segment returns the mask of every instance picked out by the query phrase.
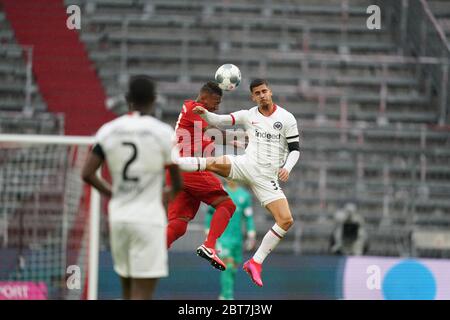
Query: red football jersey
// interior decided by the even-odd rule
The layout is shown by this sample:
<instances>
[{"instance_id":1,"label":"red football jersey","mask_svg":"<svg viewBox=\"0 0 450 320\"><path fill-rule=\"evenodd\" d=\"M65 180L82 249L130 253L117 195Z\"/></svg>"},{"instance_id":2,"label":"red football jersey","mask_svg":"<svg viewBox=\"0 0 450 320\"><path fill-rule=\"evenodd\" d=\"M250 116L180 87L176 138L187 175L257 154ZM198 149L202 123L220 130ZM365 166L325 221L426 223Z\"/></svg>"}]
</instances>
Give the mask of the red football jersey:
<instances>
[{"instance_id":1,"label":"red football jersey","mask_svg":"<svg viewBox=\"0 0 450 320\"><path fill-rule=\"evenodd\" d=\"M211 138L204 134L204 130L208 127L208 123L192 111L194 107L199 106L206 107L202 104L192 100L185 100L175 128L177 138L177 142L180 148L180 155L184 157L191 157L195 156L200 157L206 157L211 156L214 149L214 145Z\"/></svg>"}]
</instances>

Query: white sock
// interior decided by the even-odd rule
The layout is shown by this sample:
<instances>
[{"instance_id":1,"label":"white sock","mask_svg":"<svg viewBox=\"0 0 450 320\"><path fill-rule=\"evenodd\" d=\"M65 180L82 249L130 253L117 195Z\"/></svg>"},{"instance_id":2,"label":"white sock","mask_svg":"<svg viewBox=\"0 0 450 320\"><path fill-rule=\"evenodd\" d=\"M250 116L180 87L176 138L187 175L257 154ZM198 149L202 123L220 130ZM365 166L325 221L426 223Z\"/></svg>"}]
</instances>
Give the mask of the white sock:
<instances>
[{"instance_id":1,"label":"white sock","mask_svg":"<svg viewBox=\"0 0 450 320\"><path fill-rule=\"evenodd\" d=\"M184 171L190 172L203 171L206 169L206 158L194 157L181 157L176 160L176 161L181 170Z\"/></svg>"},{"instance_id":2,"label":"white sock","mask_svg":"<svg viewBox=\"0 0 450 320\"><path fill-rule=\"evenodd\" d=\"M259 247L253 257L254 261L260 264L262 264L264 260L268 255L277 245L287 232L280 227L275 223L274 226L267 232L262 241Z\"/></svg>"}]
</instances>

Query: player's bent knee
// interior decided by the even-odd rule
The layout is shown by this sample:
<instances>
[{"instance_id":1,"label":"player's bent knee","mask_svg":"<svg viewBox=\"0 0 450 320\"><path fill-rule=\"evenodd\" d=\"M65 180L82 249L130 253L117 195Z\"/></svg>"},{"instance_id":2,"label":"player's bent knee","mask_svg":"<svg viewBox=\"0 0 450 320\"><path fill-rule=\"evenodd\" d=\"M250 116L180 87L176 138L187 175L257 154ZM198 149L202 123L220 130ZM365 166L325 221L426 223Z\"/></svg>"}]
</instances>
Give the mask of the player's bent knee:
<instances>
[{"instance_id":1,"label":"player's bent knee","mask_svg":"<svg viewBox=\"0 0 450 320\"><path fill-rule=\"evenodd\" d=\"M228 205L231 211L234 213L235 209L236 211L236 206L232 200L230 199L228 200L226 201L228 201Z\"/></svg>"},{"instance_id":2,"label":"player's bent knee","mask_svg":"<svg viewBox=\"0 0 450 320\"><path fill-rule=\"evenodd\" d=\"M294 223L294 221L292 217L287 217L289 218L285 218L281 219L280 223L280 227L285 230L287 231L290 227L291 228Z\"/></svg>"},{"instance_id":3,"label":"player's bent knee","mask_svg":"<svg viewBox=\"0 0 450 320\"><path fill-rule=\"evenodd\" d=\"M232 215L233 215L236 209L236 205L234 203L231 199L228 199L224 201L226 206L230 212L231 214Z\"/></svg>"},{"instance_id":4,"label":"player's bent knee","mask_svg":"<svg viewBox=\"0 0 450 320\"><path fill-rule=\"evenodd\" d=\"M229 213L230 217L231 219L231 217L234 213L236 209L236 205L234 203L230 198L226 198L225 200L219 203L216 207L217 210L219 207L226 208Z\"/></svg>"},{"instance_id":5,"label":"player's bent knee","mask_svg":"<svg viewBox=\"0 0 450 320\"><path fill-rule=\"evenodd\" d=\"M184 217L178 217L178 218L170 220L169 219L168 229L169 229L173 232L175 237L177 239L182 236L186 233L189 219Z\"/></svg>"},{"instance_id":6,"label":"player's bent knee","mask_svg":"<svg viewBox=\"0 0 450 320\"><path fill-rule=\"evenodd\" d=\"M289 227L292 227L294 223L294 220L291 216L290 219L288 221Z\"/></svg>"}]
</instances>

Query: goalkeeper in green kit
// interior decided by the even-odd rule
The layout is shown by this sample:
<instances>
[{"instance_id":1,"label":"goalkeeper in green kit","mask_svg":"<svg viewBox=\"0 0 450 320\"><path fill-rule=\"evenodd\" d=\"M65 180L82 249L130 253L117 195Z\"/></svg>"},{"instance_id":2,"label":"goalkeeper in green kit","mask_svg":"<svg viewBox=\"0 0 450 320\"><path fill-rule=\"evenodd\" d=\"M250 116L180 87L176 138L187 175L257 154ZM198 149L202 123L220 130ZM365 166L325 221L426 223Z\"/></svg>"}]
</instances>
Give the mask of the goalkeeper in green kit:
<instances>
[{"instance_id":1,"label":"goalkeeper in green kit","mask_svg":"<svg viewBox=\"0 0 450 320\"><path fill-rule=\"evenodd\" d=\"M245 221L247 239L245 244L246 250L251 250L255 247L256 241L256 235L253 217L252 201L250 193L240 186L235 181L227 180L227 185L225 188L232 200L236 206L236 210L229 222L227 228L218 240L218 254L226 265L226 270L221 273L220 284L221 282L221 293L218 299L229 300L234 299L234 289L235 277L238 265L242 263L243 257L243 235L242 224ZM205 231L208 232L211 219L215 209L209 206L205 219Z\"/></svg>"}]
</instances>

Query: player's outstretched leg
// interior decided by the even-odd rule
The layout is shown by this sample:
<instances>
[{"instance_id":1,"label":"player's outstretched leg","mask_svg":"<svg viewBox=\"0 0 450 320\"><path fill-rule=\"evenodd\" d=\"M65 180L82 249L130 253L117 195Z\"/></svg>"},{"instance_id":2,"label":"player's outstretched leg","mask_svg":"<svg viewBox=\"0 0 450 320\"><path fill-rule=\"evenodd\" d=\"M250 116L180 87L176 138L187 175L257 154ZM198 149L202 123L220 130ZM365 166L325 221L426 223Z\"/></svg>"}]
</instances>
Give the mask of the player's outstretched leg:
<instances>
[{"instance_id":1,"label":"player's outstretched leg","mask_svg":"<svg viewBox=\"0 0 450 320\"><path fill-rule=\"evenodd\" d=\"M215 205L216 210L215 211L212 218L209 231L207 237L205 241L197 250L197 254L210 262L212 266L222 271L226 269L226 266L217 255L215 248L217 239L222 235L226 228L230 219L235 211L236 207L232 200L227 196L217 200L220 201L217 205Z\"/></svg>"},{"instance_id":2,"label":"player's outstretched leg","mask_svg":"<svg viewBox=\"0 0 450 320\"><path fill-rule=\"evenodd\" d=\"M243 270L248 273L251 279L257 286L262 287L263 283L261 278L262 268L262 264L260 263L255 262L253 258L251 258L251 259L245 262L243 266Z\"/></svg>"},{"instance_id":3,"label":"player's outstretched leg","mask_svg":"<svg viewBox=\"0 0 450 320\"><path fill-rule=\"evenodd\" d=\"M210 157L206 158L198 157L181 157L175 160L182 171L189 172L208 171L213 172L221 176L226 178L229 176L231 169L231 163L227 156L222 156L218 157Z\"/></svg>"},{"instance_id":4,"label":"player's outstretched leg","mask_svg":"<svg viewBox=\"0 0 450 320\"><path fill-rule=\"evenodd\" d=\"M263 284L261 275L262 271L262 263L269 254L277 245L287 232L287 230L293 225L293 219L286 199L278 199L268 204L266 208L271 212L274 217L276 222L272 228L267 232L255 254L251 259L244 263L243 268L249 275L254 283L262 288Z\"/></svg>"},{"instance_id":5,"label":"player's outstretched leg","mask_svg":"<svg viewBox=\"0 0 450 320\"><path fill-rule=\"evenodd\" d=\"M167 231L167 246L168 250L171 247L172 243L185 234L187 229L189 219L182 217L179 218L168 220Z\"/></svg>"},{"instance_id":6,"label":"player's outstretched leg","mask_svg":"<svg viewBox=\"0 0 450 320\"><path fill-rule=\"evenodd\" d=\"M187 229L188 224L190 220L194 218L198 210L200 205L200 201L193 197L192 197L190 193L185 190L179 192L177 196L173 200L169 202L168 207L167 243L167 247L170 248L173 242L184 235ZM184 177L185 181L189 183L189 178Z\"/></svg>"},{"instance_id":7,"label":"player's outstretched leg","mask_svg":"<svg viewBox=\"0 0 450 320\"><path fill-rule=\"evenodd\" d=\"M207 158L195 157L181 157L176 160L176 162L182 171L188 172L192 172L205 171L206 169L206 162Z\"/></svg>"},{"instance_id":8,"label":"player's outstretched leg","mask_svg":"<svg viewBox=\"0 0 450 320\"><path fill-rule=\"evenodd\" d=\"M204 201L216 208L212 218L209 232L206 240L202 245L197 248L197 253L200 257L204 258L210 262L212 266L222 271L226 269L225 265L216 254L215 245L217 240L222 234L226 228L231 217L236 209L237 208L225 192L225 196L221 196L210 202L208 201ZM222 156L220 157L210 157L206 158L194 157L181 157L176 160L177 163L183 171L193 172L200 171L207 171L212 172L224 177L228 177L231 170L231 163L227 156ZM217 185L221 186L220 180ZM222 186L219 190L223 191Z\"/></svg>"}]
</instances>

